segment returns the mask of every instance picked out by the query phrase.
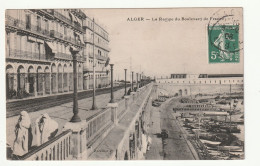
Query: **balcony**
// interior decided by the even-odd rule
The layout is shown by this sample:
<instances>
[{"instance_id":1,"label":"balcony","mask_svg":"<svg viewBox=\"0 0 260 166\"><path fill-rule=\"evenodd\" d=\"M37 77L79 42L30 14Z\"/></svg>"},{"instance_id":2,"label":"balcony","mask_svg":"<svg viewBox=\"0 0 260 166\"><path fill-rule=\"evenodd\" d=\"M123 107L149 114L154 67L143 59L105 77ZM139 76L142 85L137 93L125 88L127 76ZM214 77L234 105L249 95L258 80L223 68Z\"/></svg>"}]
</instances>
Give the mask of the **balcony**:
<instances>
[{"instance_id":1,"label":"balcony","mask_svg":"<svg viewBox=\"0 0 260 166\"><path fill-rule=\"evenodd\" d=\"M33 52L24 51L15 49L10 49L9 51L9 55L7 52L6 58L13 59L27 60L38 61L48 62L51 60L47 59L47 58L46 54L41 54Z\"/></svg>"},{"instance_id":2,"label":"balcony","mask_svg":"<svg viewBox=\"0 0 260 166\"><path fill-rule=\"evenodd\" d=\"M18 30L21 30L25 32L32 33L35 35L36 35L47 38L49 39L50 37L50 31L45 29L42 29L41 27L33 25L34 24L27 24L23 21L18 19L16 19L10 16L6 15L6 26L8 26L10 28L14 28Z\"/></svg>"},{"instance_id":3,"label":"balcony","mask_svg":"<svg viewBox=\"0 0 260 166\"><path fill-rule=\"evenodd\" d=\"M71 26L78 31L83 32L81 33L85 33L84 29L78 24L71 21L71 20L60 13L56 11L53 11L53 15L58 19L63 22Z\"/></svg>"},{"instance_id":4,"label":"balcony","mask_svg":"<svg viewBox=\"0 0 260 166\"><path fill-rule=\"evenodd\" d=\"M53 19L53 14L51 13L53 13L51 9L40 9L42 10L36 9L31 9L31 11L36 12L39 14L44 16L49 19Z\"/></svg>"},{"instance_id":5,"label":"balcony","mask_svg":"<svg viewBox=\"0 0 260 166\"><path fill-rule=\"evenodd\" d=\"M71 9L71 12L76 15L82 18L83 19L87 18L86 17L85 13L83 12L79 9Z\"/></svg>"},{"instance_id":6,"label":"balcony","mask_svg":"<svg viewBox=\"0 0 260 166\"><path fill-rule=\"evenodd\" d=\"M105 44L103 44L95 42L95 46L96 46L100 48L109 52L110 52L110 48Z\"/></svg>"},{"instance_id":7,"label":"balcony","mask_svg":"<svg viewBox=\"0 0 260 166\"><path fill-rule=\"evenodd\" d=\"M72 60L73 59L71 54L61 53L59 52L55 54L55 58L58 59L68 60Z\"/></svg>"},{"instance_id":8,"label":"balcony","mask_svg":"<svg viewBox=\"0 0 260 166\"><path fill-rule=\"evenodd\" d=\"M50 32L50 36L55 38L62 39L63 39L63 34L59 32L52 30Z\"/></svg>"},{"instance_id":9,"label":"balcony","mask_svg":"<svg viewBox=\"0 0 260 166\"><path fill-rule=\"evenodd\" d=\"M82 43L74 38L74 39L69 36L67 36L61 33L54 30L51 30L50 32L50 36L64 41L75 45L81 47L85 47L85 45L86 44Z\"/></svg>"},{"instance_id":10,"label":"balcony","mask_svg":"<svg viewBox=\"0 0 260 166\"><path fill-rule=\"evenodd\" d=\"M85 43L92 43L93 45L93 38L92 37L88 37L85 35L83 35L83 39Z\"/></svg>"},{"instance_id":11,"label":"balcony","mask_svg":"<svg viewBox=\"0 0 260 166\"><path fill-rule=\"evenodd\" d=\"M95 59L106 61L108 57L100 56L102 55L95 54ZM88 54L90 58L93 58L93 54Z\"/></svg>"}]
</instances>

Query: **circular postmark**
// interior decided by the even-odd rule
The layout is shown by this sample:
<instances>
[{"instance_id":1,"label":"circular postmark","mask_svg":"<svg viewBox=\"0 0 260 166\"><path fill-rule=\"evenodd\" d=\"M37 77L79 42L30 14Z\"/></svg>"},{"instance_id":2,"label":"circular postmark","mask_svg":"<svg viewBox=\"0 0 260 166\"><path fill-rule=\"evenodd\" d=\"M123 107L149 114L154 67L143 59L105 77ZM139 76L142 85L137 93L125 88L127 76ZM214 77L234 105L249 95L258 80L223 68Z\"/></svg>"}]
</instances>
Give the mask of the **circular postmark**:
<instances>
[{"instance_id":1,"label":"circular postmark","mask_svg":"<svg viewBox=\"0 0 260 166\"><path fill-rule=\"evenodd\" d=\"M209 19L209 22L207 26L208 35L209 55L209 62L212 63L238 63L240 60L240 52L243 48L243 42L241 39L242 34L240 30L241 29L242 21L242 10L239 8L225 8L217 10Z\"/></svg>"}]
</instances>

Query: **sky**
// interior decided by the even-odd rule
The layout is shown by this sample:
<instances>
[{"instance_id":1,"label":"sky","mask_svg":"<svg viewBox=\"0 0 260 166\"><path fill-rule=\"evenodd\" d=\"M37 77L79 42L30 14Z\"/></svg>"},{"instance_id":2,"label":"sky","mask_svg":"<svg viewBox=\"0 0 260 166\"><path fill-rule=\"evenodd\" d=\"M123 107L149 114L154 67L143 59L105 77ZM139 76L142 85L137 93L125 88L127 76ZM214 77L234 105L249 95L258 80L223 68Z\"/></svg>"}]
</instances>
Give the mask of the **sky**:
<instances>
[{"instance_id":1,"label":"sky","mask_svg":"<svg viewBox=\"0 0 260 166\"><path fill-rule=\"evenodd\" d=\"M184 73L197 74L201 73L216 74L223 74L228 73L230 74L243 73L243 50L240 51L240 62L235 64L208 64L208 50L207 31L206 27L210 20L203 20L206 16L208 19L212 16L219 17L224 13L228 13L229 9L220 12L215 8L205 9L207 8L177 8L173 9L167 8L169 9L86 9L84 10L87 16L94 17L97 22L107 30L110 39L109 46L112 50L109 54L111 60L110 62L114 64L115 78L124 79L124 68L128 69L128 76L130 70L138 73L142 72L146 75L160 77L170 76L171 73ZM159 21L160 18L164 18L175 19L176 17L181 19L180 21ZM132 18L137 18L141 17L151 20L139 21L128 21ZM242 25L242 15L240 9L235 9L238 16ZM186 20L192 18L202 18L202 20L192 21ZM242 42L242 33L243 29L240 29L240 39ZM152 18L157 19L157 21L152 21ZM217 15L212 15L217 12ZM184 17L185 21L181 18Z\"/></svg>"}]
</instances>

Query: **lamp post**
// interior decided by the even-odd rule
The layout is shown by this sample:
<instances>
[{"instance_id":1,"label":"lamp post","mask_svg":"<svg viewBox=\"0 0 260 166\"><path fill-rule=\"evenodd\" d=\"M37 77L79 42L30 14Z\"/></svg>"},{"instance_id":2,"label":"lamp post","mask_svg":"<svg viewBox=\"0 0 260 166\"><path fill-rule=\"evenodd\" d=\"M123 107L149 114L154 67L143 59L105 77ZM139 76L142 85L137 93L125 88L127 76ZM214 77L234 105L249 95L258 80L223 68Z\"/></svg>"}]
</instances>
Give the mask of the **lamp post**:
<instances>
[{"instance_id":1,"label":"lamp post","mask_svg":"<svg viewBox=\"0 0 260 166\"><path fill-rule=\"evenodd\" d=\"M123 69L125 70L125 97L127 94L127 89L126 85L127 75L126 76L127 72L127 69Z\"/></svg>"},{"instance_id":2,"label":"lamp post","mask_svg":"<svg viewBox=\"0 0 260 166\"><path fill-rule=\"evenodd\" d=\"M69 50L71 51L73 58L73 82L74 86L73 101L73 114L74 114L71 120L69 121L75 123L77 122L80 122L81 120L79 116L78 115L78 101L77 86L77 53L80 52L76 50L76 51L72 49Z\"/></svg>"},{"instance_id":3,"label":"lamp post","mask_svg":"<svg viewBox=\"0 0 260 166\"><path fill-rule=\"evenodd\" d=\"M132 70L132 78L131 82L132 80L131 85L131 91L133 91L133 81L134 75L133 77L134 73Z\"/></svg>"},{"instance_id":4,"label":"lamp post","mask_svg":"<svg viewBox=\"0 0 260 166\"><path fill-rule=\"evenodd\" d=\"M138 73L136 73L136 87L138 90Z\"/></svg>"},{"instance_id":5,"label":"lamp post","mask_svg":"<svg viewBox=\"0 0 260 166\"><path fill-rule=\"evenodd\" d=\"M110 64L111 70L111 98L110 103L114 103L114 99L113 90L113 68L114 64Z\"/></svg>"},{"instance_id":6,"label":"lamp post","mask_svg":"<svg viewBox=\"0 0 260 166\"><path fill-rule=\"evenodd\" d=\"M95 50L94 52L95 48L94 38L95 34L94 36L95 31L94 26L95 28L95 22L93 17L93 101L91 110L96 110L98 109L96 105L95 95L96 83L95 67Z\"/></svg>"}]
</instances>

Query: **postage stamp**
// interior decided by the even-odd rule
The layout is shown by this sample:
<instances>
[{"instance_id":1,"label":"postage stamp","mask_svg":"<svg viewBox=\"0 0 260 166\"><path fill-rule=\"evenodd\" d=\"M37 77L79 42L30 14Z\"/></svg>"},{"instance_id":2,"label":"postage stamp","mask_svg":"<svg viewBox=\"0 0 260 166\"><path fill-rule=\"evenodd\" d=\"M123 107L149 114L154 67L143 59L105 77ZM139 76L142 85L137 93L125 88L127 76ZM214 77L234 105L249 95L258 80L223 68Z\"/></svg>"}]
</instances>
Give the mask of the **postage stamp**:
<instances>
[{"instance_id":1,"label":"postage stamp","mask_svg":"<svg viewBox=\"0 0 260 166\"><path fill-rule=\"evenodd\" d=\"M209 37L208 41L208 45L209 63L238 63L240 59L239 58L239 26L237 25L220 25L216 26L209 26L208 29Z\"/></svg>"}]
</instances>

